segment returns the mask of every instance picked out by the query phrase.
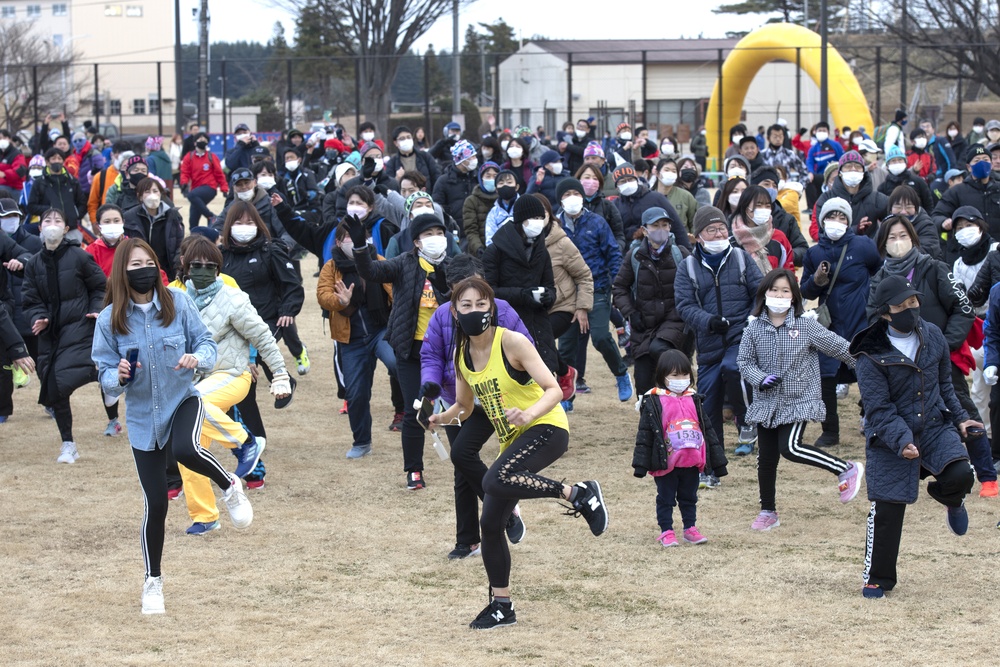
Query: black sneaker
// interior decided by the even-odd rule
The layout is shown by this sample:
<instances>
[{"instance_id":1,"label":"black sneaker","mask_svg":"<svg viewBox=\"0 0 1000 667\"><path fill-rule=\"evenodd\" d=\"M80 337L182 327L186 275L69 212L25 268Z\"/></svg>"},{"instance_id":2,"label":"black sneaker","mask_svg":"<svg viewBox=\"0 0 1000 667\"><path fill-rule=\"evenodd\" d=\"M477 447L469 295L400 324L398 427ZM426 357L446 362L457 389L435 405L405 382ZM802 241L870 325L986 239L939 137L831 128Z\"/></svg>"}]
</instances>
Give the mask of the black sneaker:
<instances>
[{"instance_id":1,"label":"black sneaker","mask_svg":"<svg viewBox=\"0 0 1000 667\"><path fill-rule=\"evenodd\" d=\"M288 406L293 400L297 384L296 378L289 378L291 391L288 396L279 399L275 398L274 405L274 409L282 409Z\"/></svg>"},{"instance_id":2,"label":"black sneaker","mask_svg":"<svg viewBox=\"0 0 1000 667\"><path fill-rule=\"evenodd\" d=\"M572 507L564 514L572 516L584 516L593 534L598 537L608 529L608 514L600 485L596 480L575 483L574 488L578 489L576 500L572 501Z\"/></svg>"},{"instance_id":3,"label":"black sneaker","mask_svg":"<svg viewBox=\"0 0 1000 667\"><path fill-rule=\"evenodd\" d=\"M478 630L485 630L494 629L498 627L516 625L516 615L513 608L513 604L504 604L494 599L490 603L470 624L470 628Z\"/></svg>"},{"instance_id":4,"label":"black sneaker","mask_svg":"<svg viewBox=\"0 0 1000 667\"><path fill-rule=\"evenodd\" d=\"M480 544L471 545L456 543L455 547L448 555L448 560L463 559L481 554Z\"/></svg>"},{"instance_id":5,"label":"black sneaker","mask_svg":"<svg viewBox=\"0 0 1000 667\"><path fill-rule=\"evenodd\" d=\"M818 448L825 448L839 445L839 433L831 433L823 432L819 438L815 441L814 446Z\"/></svg>"},{"instance_id":6,"label":"black sneaker","mask_svg":"<svg viewBox=\"0 0 1000 667\"><path fill-rule=\"evenodd\" d=\"M407 489L412 491L424 489L426 484L421 471L415 471L407 473Z\"/></svg>"},{"instance_id":7,"label":"black sneaker","mask_svg":"<svg viewBox=\"0 0 1000 667\"><path fill-rule=\"evenodd\" d=\"M507 538L511 544L518 544L523 540L526 533L526 528L520 516L519 505L516 505L507 522L506 527Z\"/></svg>"}]
</instances>

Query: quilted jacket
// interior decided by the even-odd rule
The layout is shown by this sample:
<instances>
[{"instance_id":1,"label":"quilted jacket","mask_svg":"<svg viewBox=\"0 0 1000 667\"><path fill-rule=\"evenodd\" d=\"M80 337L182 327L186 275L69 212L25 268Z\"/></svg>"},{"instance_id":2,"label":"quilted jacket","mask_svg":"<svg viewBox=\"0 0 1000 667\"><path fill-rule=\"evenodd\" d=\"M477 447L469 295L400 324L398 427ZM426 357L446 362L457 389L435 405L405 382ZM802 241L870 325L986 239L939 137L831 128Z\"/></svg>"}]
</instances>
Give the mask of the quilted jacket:
<instances>
[{"instance_id":1,"label":"quilted jacket","mask_svg":"<svg viewBox=\"0 0 1000 667\"><path fill-rule=\"evenodd\" d=\"M556 290L556 299L548 313L573 312L580 309L590 311L593 306L594 280L590 269L576 246L559 225L553 223L545 237L545 246L549 253Z\"/></svg>"},{"instance_id":2,"label":"quilted jacket","mask_svg":"<svg viewBox=\"0 0 1000 667\"><path fill-rule=\"evenodd\" d=\"M948 345L940 328L925 320L920 320L916 330L921 342L914 362L905 357L889 343L886 321L881 319L854 337L850 350L857 360L856 370L865 417L868 498L873 501L912 503L918 498L921 467L933 474L940 473L950 462L968 458L956 426L969 418L956 397L951 377L951 365ZM916 446L920 454L919 458L911 460L902 457L901 452L910 442Z\"/></svg>"},{"instance_id":3,"label":"quilted jacket","mask_svg":"<svg viewBox=\"0 0 1000 667\"><path fill-rule=\"evenodd\" d=\"M662 405L658 395L647 393L640 400L637 409L641 414L633 454L632 466L636 476L643 477L647 472L667 469L668 449L662 426ZM726 468L728 461L721 441L704 414L703 405L704 396L698 394L692 394L698 417L698 423L707 446L705 468L720 477L728 474Z\"/></svg>"}]
</instances>

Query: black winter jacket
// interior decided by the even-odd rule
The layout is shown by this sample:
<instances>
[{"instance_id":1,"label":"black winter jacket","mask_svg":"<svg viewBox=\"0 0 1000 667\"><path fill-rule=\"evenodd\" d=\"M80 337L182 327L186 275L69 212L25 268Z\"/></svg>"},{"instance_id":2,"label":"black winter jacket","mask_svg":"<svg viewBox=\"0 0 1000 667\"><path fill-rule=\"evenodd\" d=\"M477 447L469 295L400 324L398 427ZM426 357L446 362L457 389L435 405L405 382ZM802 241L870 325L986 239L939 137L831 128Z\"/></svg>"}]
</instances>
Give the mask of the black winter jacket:
<instances>
[{"instance_id":1,"label":"black winter jacket","mask_svg":"<svg viewBox=\"0 0 1000 667\"><path fill-rule=\"evenodd\" d=\"M16 328L22 337L31 335L31 324L24 312L22 288L23 284L23 271L16 273L8 272L8 284L13 298L11 315ZM22 263L26 265L28 260L43 249L43 243L39 237L28 232L23 224L17 230L12 238L14 242L26 251L27 255L23 258Z\"/></svg>"},{"instance_id":2,"label":"black winter jacket","mask_svg":"<svg viewBox=\"0 0 1000 667\"><path fill-rule=\"evenodd\" d=\"M48 324L38 337L38 374L40 385L39 403L49 407L59 400L67 397L76 389L97 379L96 367L90 356L96 320L85 316L90 313L98 313L103 309L106 281L104 274L91 255L86 252L74 241L65 240L53 251L43 249L27 263L22 288L23 306L28 320L33 324L41 319L48 319Z\"/></svg>"},{"instance_id":3,"label":"black winter jacket","mask_svg":"<svg viewBox=\"0 0 1000 667\"><path fill-rule=\"evenodd\" d=\"M935 259L944 259L940 235L936 226L928 213L921 207L911 221L919 238L920 248L924 253Z\"/></svg>"},{"instance_id":4,"label":"black winter jacket","mask_svg":"<svg viewBox=\"0 0 1000 667\"><path fill-rule=\"evenodd\" d=\"M955 210L962 206L973 206L982 214L987 224L990 236L995 240L1000 241L1000 181L993 175L985 184L969 175L963 182L947 189L933 210L932 217L939 230L943 230L942 224L947 219L952 218ZM953 233L949 233L945 249L945 257L958 257L958 245Z\"/></svg>"},{"instance_id":5,"label":"black winter jacket","mask_svg":"<svg viewBox=\"0 0 1000 667\"><path fill-rule=\"evenodd\" d=\"M780 230L786 237L793 249L793 262L796 267L801 267L805 255L809 247L809 243L802 234L798 223L793 216L785 211L778 202L772 204L772 224L774 228Z\"/></svg>"},{"instance_id":6,"label":"black winter jacket","mask_svg":"<svg viewBox=\"0 0 1000 667\"><path fill-rule=\"evenodd\" d=\"M221 247L224 258L222 272L228 274L249 297L259 316L271 326L281 316L297 316L301 310L304 299L304 290L283 244L258 237L242 247L234 243Z\"/></svg>"},{"instance_id":7,"label":"black winter jacket","mask_svg":"<svg viewBox=\"0 0 1000 667\"><path fill-rule=\"evenodd\" d=\"M626 242L621 214L615 203L605 197L602 192L598 191L595 196L589 199L584 196L584 207L602 217L608 224L623 253L631 242L631 238Z\"/></svg>"},{"instance_id":8,"label":"black winter jacket","mask_svg":"<svg viewBox=\"0 0 1000 667\"><path fill-rule=\"evenodd\" d=\"M124 233L130 238L141 238L152 246L165 273L172 279L176 277L180 270L180 246L185 233L182 217L178 209L162 202L155 218L151 218L145 206L137 206L124 213Z\"/></svg>"},{"instance_id":9,"label":"black winter jacket","mask_svg":"<svg viewBox=\"0 0 1000 667\"><path fill-rule=\"evenodd\" d=\"M676 349L686 349L689 345L685 331L685 324L676 306L675 297L675 280L678 269L669 245L664 247L658 257L654 258L651 253L648 240L644 240L627 252L612 286L613 304L631 324L632 331L631 344L632 356L637 359L648 354L652 340L657 338L667 341ZM638 276L633 269L633 255L638 261ZM687 257L689 253L681 247L682 256ZM636 291L633 297L633 285Z\"/></svg>"},{"instance_id":10,"label":"black winter jacket","mask_svg":"<svg viewBox=\"0 0 1000 667\"><path fill-rule=\"evenodd\" d=\"M436 181L432 193L433 201L442 206L455 221L463 222L463 208L466 198L471 195L473 190L478 184L478 178L475 171L462 172L453 164L446 169ZM464 238L464 228L461 234Z\"/></svg>"},{"instance_id":11,"label":"black winter jacket","mask_svg":"<svg viewBox=\"0 0 1000 667\"><path fill-rule=\"evenodd\" d=\"M6 233L0 232L0 264L16 259L23 264L27 263L34 253L18 243L15 237L8 236ZM8 313L13 314L16 303L12 287L13 283L12 278L19 279L23 278L23 269L15 273L7 270L0 266L0 309L6 308ZM18 228L17 232L22 232L23 228ZM40 245L40 239L33 237L38 240Z\"/></svg>"},{"instance_id":12,"label":"black winter jacket","mask_svg":"<svg viewBox=\"0 0 1000 667\"><path fill-rule=\"evenodd\" d=\"M993 250L988 253L985 262L980 269L972 286L967 290L967 296L974 307L979 308L987 304L991 288L1000 281L1000 250Z\"/></svg>"},{"instance_id":13,"label":"black winter jacket","mask_svg":"<svg viewBox=\"0 0 1000 667\"><path fill-rule=\"evenodd\" d=\"M838 197L846 200L852 206L852 227L856 233L857 228L862 219L867 217L872 223L863 233L870 237L875 237L881 220L888 215L888 197L884 194L873 189L871 175L866 171L857 192L852 195L847 189L839 177L834 179L832 187L826 192L821 194L814 205L812 220L815 223L823 206L828 199Z\"/></svg>"},{"instance_id":14,"label":"black winter jacket","mask_svg":"<svg viewBox=\"0 0 1000 667\"><path fill-rule=\"evenodd\" d=\"M440 175L440 171L437 162L425 151L415 149L413 154L416 160L416 168L427 180L426 191L431 192L437 179ZM395 176L399 168L403 167L403 160L401 154L397 152L391 156L384 170L388 172L390 175Z\"/></svg>"},{"instance_id":15,"label":"black winter jacket","mask_svg":"<svg viewBox=\"0 0 1000 667\"><path fill-rule=\"evenodd\" d=\"M27 203L27 213L32 216L40 215L49 208L59 209L64 213L67 224L71 229L76 229L87 212L87 199L80 187L78 180L70 175L64 170L58 175L51 174L47 167L42 176L34 180Z\"/></svg>"},{"instance_id":16,"label":"black winter jacket","mask_svg":"<svg viewBox=\"0 0 1000 667\"><path fill-rule=\"evenodd\" d=\"M625 240L630 241L634 236L636 231L642 224L642 216L645 211L654 207L659 207L665 210L671 220L671 230L677 243L690 251L691 247L688 237L687 230L676 211L665 195L651 190L644 184L640 183L636 194L628 197L620 196L616 198L614 202L621 216Z\"/></svg>"},{"instance_id":17,"label":"black winter jacket","mask_svg":"<svg viewBox=\"0 0 1000 667\"><path fill-rule=\"evenodd\" d=\"M543 238L538 236L531 245L527 245L519 224L507 223L498 230L483 255L484 277L494 289L497 297L505 300L514 308L524 323L549 369L555 371L558 365L555 343L547 309L555 302L556 292L551 260ZM540 304L533 299L532 290L542 286L547 291Z\"/></svg>"},{"instance_id":18,"label":"black winter jacket","mask_svg":"<svg viewBox=\"0 0 1000 667\"><path fill-rule=\"evenodd\" d=\"M856 372L865 413L865 426L867 463L866 476L869 500L908 503L914 503L918 498L921 467L933 474L939 473L951 462L968 458L956 425L970 418L955 395L948 345L940 329L926 320L921 320L916 330L921 342L915 360L911 361L890 344L886 321L881 319L870 327L860 332L852 341L850 351L857 360ZM901 451L909 444L914 444L921 455L912 460L901 457Z\"/></svg>"},{"instance_id":19,"label":"black winter jacket","mask_svg":"<svg viewBox=\"0 0 1000 667\"><path fill-rule=\"evenodd\" d=\"M886 169L886 174L885 178L878 188L878 192L887 196L891 195L895 188L901 185L907 185L915 190L919 198L920 206L926 211L931 211L934 207L934 202L929 185L925 180L913 174L912 170L906 169L898 175L894 175Z\"/></svg>"},{"instance_id":20,"label":"black winter jacket","mask_svg":"<svg viewBox=\"0 0 1000 667\"><path fill-rule=\"evenodd\" d=\"M418 252L415 248L388 260L374 261L369 253L357 248L353 253L358 272L366 282L393 283L393 302L387 324L386 339L399 359L419 359L419 354L413 355L414 342L422 293L429 276L420 264ZM450 298L450 291L441 291L437 285L446 285L447 256L434 271L446 274L430 281L438 304L445 304Z\"/></svg>"},{"instance_id":21,"label":"black winter jacket","mask_svg":"<svg viewBox=\"0 0 1000 667\"><path fill-rule=\"evenodd\" d=\"M272 239L284 245L287 251L295 245L294 240L286 231L270 201L270 196L264 188L256 186L252 201L256 210L260 215ZM221 233L223 229L228 211L236 200L235 196L232 200L228 201L223 210L216 218L213 227Z\"/></svg>"},{"instance_id":22,"label":"black winter jacket","mask_svg":"<svg viewBox=\"0 0 1000 667\"><path fill-rule=\"evenodd\" d=\"M648 472L667 469L668 447L663 433L662 420L662 406L658 396L654 394L646 394L641 399L639 408L640 418L633 455L632 466L636 477L644 477ZM727 459L722 442L714 431L710 421L705 418L702 395L695 393L692 397L696 408L699 426L703 435L706 448L706 457L705 470L711 472L720 477L727 475Z\"/></svg>"}]
</instances>

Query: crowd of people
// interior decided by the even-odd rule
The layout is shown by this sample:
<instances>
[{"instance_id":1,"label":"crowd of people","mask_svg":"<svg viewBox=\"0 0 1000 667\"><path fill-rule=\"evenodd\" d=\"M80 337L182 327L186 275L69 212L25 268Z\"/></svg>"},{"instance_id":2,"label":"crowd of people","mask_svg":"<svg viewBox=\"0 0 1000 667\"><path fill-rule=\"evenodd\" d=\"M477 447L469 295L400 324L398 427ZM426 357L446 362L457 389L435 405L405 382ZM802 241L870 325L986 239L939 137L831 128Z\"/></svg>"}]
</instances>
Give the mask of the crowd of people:
<instances>
[{"instance_id":1,"label":"crowd of people","mask_svg":"<svg viewBox=\"0 0 1000 667\"><path fill-rule=\"evenodd\" d=\"M608 528L608 510L597 480L567 485L540 474L567 451L577 395L591 392L585 375L591 343L615 379L615 397L638 411L632 469L656 480L657 543L665 547L709 542L697 524L697 492L720 487L731 456L756 454L760 507L749 528L764 532L779 526L775 485L779 457L833 473L840 502L851 502L866 478L870 506L863 595L878 598L894 587L904 507L916 500L919 480L933 475L927 492L946 507L947 526L959 536L969 529L964 500L978 478L982 497L996 497L1000 438L990 439L1000 403L1000 322L988 315L1000 298L1000 122L977 119L966 137L954 121L940 137L929 120L907 134L904 110L884 127L833 130L823 121L792 136L782 120L751 135L743 124L732 128L719 182L708 180L703 129L683 154L677 138L624 122L601 141L593 118L567 124L552 137L524 126L505 131L489 121L470 138L453 122L433 144L423 129L331 126L308 136L293 128L272 146L260 143L246 124L235 127L235 145L221 157L209 149L209 135L194 123L186 136L106 143L87 126L73 132L64 118L49 117L27 144L0 130L0 353L0 425L13 417L12 392L37 378L40 401L60 432L59 464L79 459L69 397L90 382L99 381L110 438L127 431L145 501L143 613L164 612L161 560L168 500L184 495L194 536L220 528L213 481L235 526L247 527L254 517L246 490L264 485L266 434L256 388L266 378L277 410L289 406L298 386L277 344L283 340L301 377L312 367L295 323L305 301L301 260L318 258L316 300L329 322L337 396L351 428L350 461L372 453L372 389L378 361L387 371L407 490L425 489L424 444L444 429L454 467L456 542L450 560L482 555L490 587L489 603L470 626L485 629L516 623L510 588L511 549L526 536L520 500L559 497L598 536ZM834 455L842 434L843 399L859 384L858 425L866 440L865 462ZM237 459L231 473L208 451L214 440ZM501 455L488 465L479 452L496 433ZM823 424L816 442L802 442L809 422ZM189 202L188 230L175 203L178 194ZM726 421L735 423L736 440L727 443ZM673 507L680 507L681 530L674 532Z\"/></svg>"}]
</instances>

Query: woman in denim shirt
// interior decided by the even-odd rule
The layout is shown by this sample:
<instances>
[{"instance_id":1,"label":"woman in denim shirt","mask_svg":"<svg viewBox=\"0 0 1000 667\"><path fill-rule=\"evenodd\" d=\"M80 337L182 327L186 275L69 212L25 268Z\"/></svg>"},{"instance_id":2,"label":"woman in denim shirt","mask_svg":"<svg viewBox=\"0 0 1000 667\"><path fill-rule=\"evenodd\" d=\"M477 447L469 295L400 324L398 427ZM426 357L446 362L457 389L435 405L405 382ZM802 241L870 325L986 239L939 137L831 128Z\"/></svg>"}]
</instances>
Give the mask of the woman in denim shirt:
<instances>
[{"instance_id":1,"label":"woman in denim shirt","mask_svg":"<svg viewBox=\"0 0 1000 667\"><path fill-rule=\"evenodd\" d=\"M204 416L203 401L193 385L194 371L210 372L216 361L217 347L190 298L180 291L163 286L155 251L142 239L126 239L116 253L108 283L105 307L98 317L92 352L103 391L109 396L125 395L128 435L145 502L145 511L141 540L146 571L142 597L143 614L165 613L160 568L167 510L166 449L170 445L178 461L190 469L211 479L223 490L223 500L237 529L251 524L254 515L239 478L225 470L215 458L198 444ZM133 374L127 357L130 349L138 350L138 363Z\"/></svg>"}]
</instances>

